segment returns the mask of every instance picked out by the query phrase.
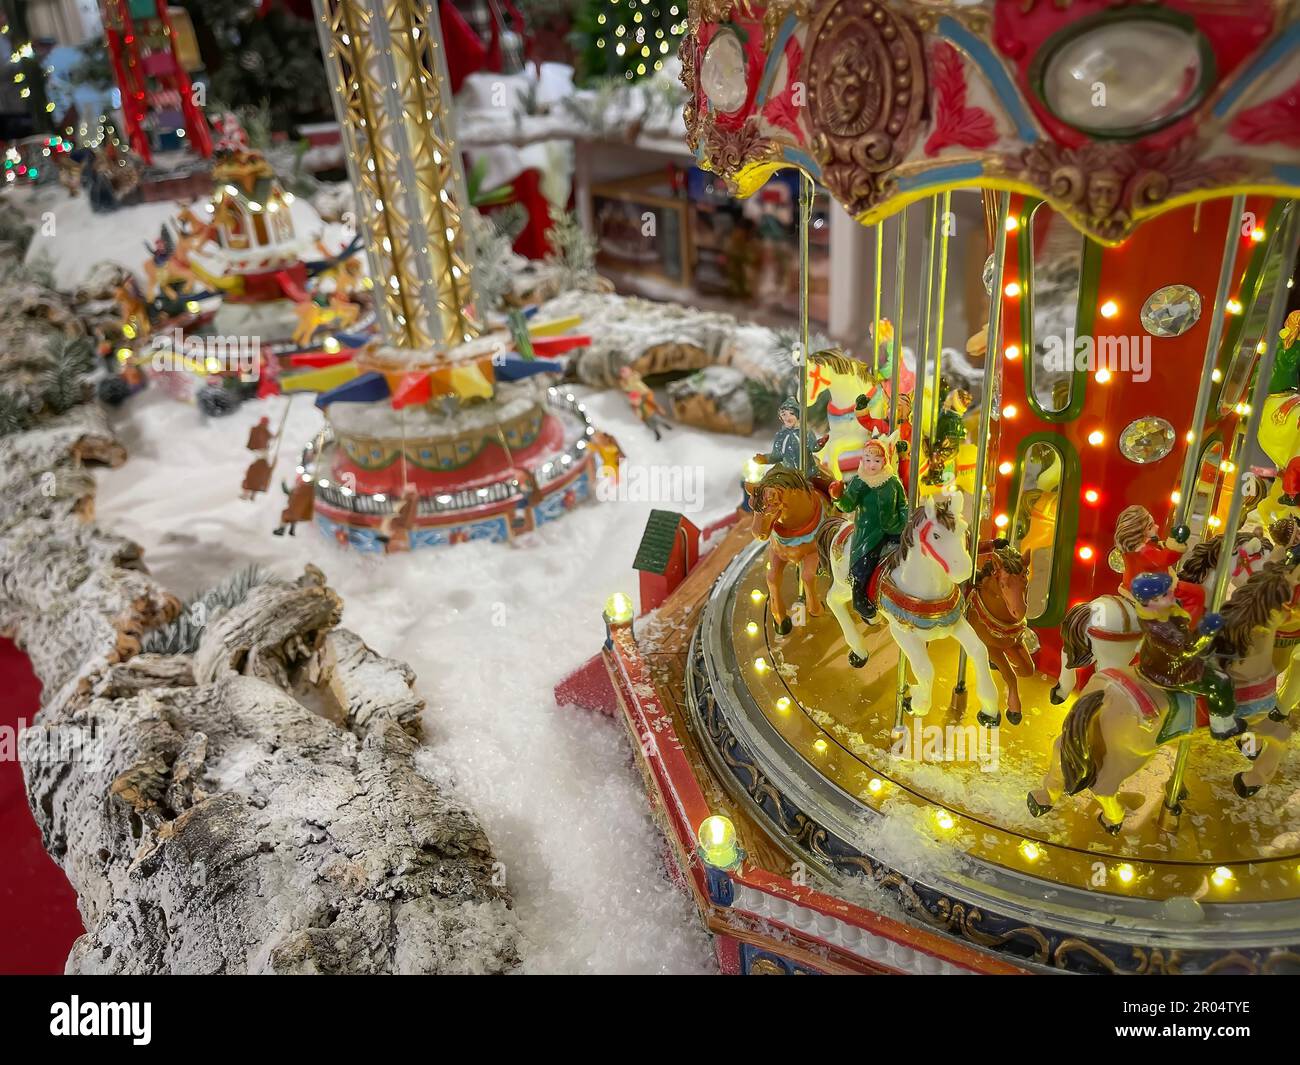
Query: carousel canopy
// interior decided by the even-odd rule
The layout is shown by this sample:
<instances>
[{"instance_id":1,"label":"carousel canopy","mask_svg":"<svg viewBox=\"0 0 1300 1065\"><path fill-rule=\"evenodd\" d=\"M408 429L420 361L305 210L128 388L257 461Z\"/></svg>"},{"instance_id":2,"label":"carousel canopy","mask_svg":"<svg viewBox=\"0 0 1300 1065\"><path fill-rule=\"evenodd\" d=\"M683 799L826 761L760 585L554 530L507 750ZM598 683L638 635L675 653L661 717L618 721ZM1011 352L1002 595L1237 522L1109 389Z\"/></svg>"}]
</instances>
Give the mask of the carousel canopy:
<instances>
[{"instance_id":1,"label":"carousel canopy","mask_svg":"<svg viewBox=\"0 0 1300 1065\"><path fill-rule=\"evenodd\" d=\"M1179 205L1234 193L1300 194L1300 13L1279 0L1252 3L1184 2L1130 4L1113 0L913 0L891 3L865 0L692 0L681 51L688 139L701 162L748 196L779 167L803 168L863 223L873 223L910 202L946 190L974 186L1017 191L1046 199L1080 229L1104 243L1119 243L1142 219Z\"/></svg>"}]
</instances>

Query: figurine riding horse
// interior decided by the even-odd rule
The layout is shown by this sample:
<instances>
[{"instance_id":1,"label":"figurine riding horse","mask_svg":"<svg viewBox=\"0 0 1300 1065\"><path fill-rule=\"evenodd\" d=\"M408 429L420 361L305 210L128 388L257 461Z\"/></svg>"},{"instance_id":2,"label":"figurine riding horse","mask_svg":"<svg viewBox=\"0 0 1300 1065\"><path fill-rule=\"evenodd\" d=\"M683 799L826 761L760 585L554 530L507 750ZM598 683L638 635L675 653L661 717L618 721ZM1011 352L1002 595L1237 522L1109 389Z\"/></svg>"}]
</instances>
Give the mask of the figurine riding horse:
<instances>
[{"instance_id":1,"label":"figurine riding horse","mask_svg":"<svg viewBox=\"0 0 1300 1065\"><path fill-rule=\"evenodd\" d=\"M1053 748L1052 761L1041 787L1026 796L1031 815L1039 816L1051 809L1061 795L1089 790L1100 807L1099 820L1108 833L1118 834L1126 814L1117 796L1124 783L1147 764L1161 746L1188 735L1196 725L1194 697L1151 684L1130 667L1101 669L1091 680L1068 713ZM1223 611L1223 627L1215 638L1216 649L1232 659L1226 667L1240 702L1236 714L1252 722L1277 710L1276 695L1265 689L1275 685L1275 673L1270 680L1273 637L1296 588L1297 570L1282 563L1270 563L1233 594ZM1290 730L1275 717L1255 723L1254 729L1265 741L1256 766L1233 780L1239 795L1251 795L1271 778Z\"/></svg>"},{"instance_id":2,"label":"figurine riding horse","mask_svg":"<svg viewBox=\"0 0 1300 1065\"><path fill-rule=\"evenodd\" d=\"M777 465L769 468L759 483L745 485L748 499L755 516L753 531L755 539L768 541L767 583L772 616L778 635L787 635L793 626L783 597L782 583L786 567L795 563L801 576L808 615L814 617L823 614L823 604L817 588L817 576L819 560L818 535L827 519L829 497L801 472L784 465Z\"/></svg>"},{"instance_id":3,"label":"figurine riding horse","mask_svg":"<svg viewBox=\"0 0 1300 1065\"><path fill-rule=\"evenodd\" d=\"M960 584L971 576L973 566L967 546L969 527L963 515L961 492L927 498L909 518L896 549L884 559L871 580L877 583L880 608L888 620L892 637L911 666L917 682L910 687L910 712L919 718L930 711L935 670L929 656L928 643L951 635L962 645L974 670L980 723L991 728L1000 723L999 694L990 668L988 651L964 614ZM858 666L867 660L867 649L850 612L852 593L848 544L851 525L829 518L818 541L834 580L827 601L851 650L850 663Z\"/></svg>"},{"instance_id":4,"label":"figurine riding horse","mask_svg":"<svg viewBox=\"0 0 1300 1065\"><path fill-rule=\"evenodd\" d=\"M1022 707L1017 678L1032 676L1036 668L1031 655L1038 649L1038 638L1026 623L1029 570L1027 559L1016 548L999 543L980 557L981 565L967 599L966 618L988 651L991 666L1001 674L1006 685L1008 700L1006 717L1010 724L1020 724L1022 717Z\"/></svg>"},{"instance_id":5,"label":"figurine riding horse","mask_svg":"<svg viewBox=\"0 0 1300 1065\"><path fill-rule=\"evenodd\" d=\"M1130 664L1142 638L1132 598L1122 592L1102 596L1068 610L1060 628L1063 650L1059 679L1050 696L1052 703L1061 704L1075 690L1078 670L1095 664L1099 670L1121 668ZM1179 566L1179 579L1199 585L1209 591L1220 556L1222 536L1212 536L1204 539L1186 553ZM1240 533L1236 539L1238 555L1229 579L1229 591L1242 585L1262 567L1273 547L1270 542L1251 533Z\"/></svg>"},{"instance_id":6,"label":"figurine riding horse","mask_svg":"<svg viewBox=\"0 0 1300 1065\"><path fill-rule=\"evenodd\" d=\"M1248 770L1234 774L1233 785L1237 794L1245 799L1254 795L1273 778L1293 732L1287 720L1289 706L1281 701L1287 686L1279 684L1279 673L1275 660L1276 642L1281 628L1290 623L1300 571L1289 561L1268 563L1267 569L1231 598L1223 609L1224 627L1216 639L1216 648L1224 657L1226 671L1233 682L1237 718L1246 724L1249 731L1238 741L1253 763Z\"/></svg>"},{"instance_id":7,"label":"figurine riding horse","mask_svg":"<svg viewBox=\"0 0 1300 1065\"><path fill-rule=\"evenodd\" d=\"M837 479L843 477L846 469L853 469L852 461L841 465L842 460L855 456L873 432L888 433L889 402L884 377L876 374L868 364L850 358L837 351L827 350L809 356L809 373L806 403L810 408L826 388L831 392L827 412L830 429L829 438L819 456ZM865 397L865 406L858 405Z\"/></svg>"}]
</instances>

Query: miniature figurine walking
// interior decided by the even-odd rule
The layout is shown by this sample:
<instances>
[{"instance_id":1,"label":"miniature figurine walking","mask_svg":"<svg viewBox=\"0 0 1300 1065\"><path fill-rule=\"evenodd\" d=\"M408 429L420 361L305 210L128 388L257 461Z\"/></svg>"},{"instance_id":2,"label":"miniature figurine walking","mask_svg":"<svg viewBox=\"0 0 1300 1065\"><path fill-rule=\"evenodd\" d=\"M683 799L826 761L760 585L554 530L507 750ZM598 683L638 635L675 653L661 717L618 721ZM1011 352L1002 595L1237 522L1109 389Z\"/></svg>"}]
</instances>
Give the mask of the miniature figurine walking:
<instances>
[{"instance_id":1,"label":"miniature figurine walking","mask_svg":"<svg viewBox=\"0 0 1300 1065\"><path fill-rule=\"evenodd\" d=\"M1132 581L1137 575L1147 572L1166 572L1174 579L1174 567L1186 552L1188 533L1187 527L1180 527L1161 543L1158 526L1148 510L1139 503L1121 510L1116 522L1115 543L1123 558L1123 575L1120 590L1131 590ZM1205 611L1205 593L1203 588L1186 581L1178 581L1175 587L1179 605L1190 616L1192 626L1198 623Z\"/></svg>"},{"instance_id":2,"label":"miniature figurine walking","mask_svg":"<svg viewBox=\"0 0 1300 1065\"><path fill-rule=\"evenodd\" d=\"M296 535L296 523L311 520L314 513L314 488L313 483L300 477L295 483L292 489L283 488L288 498L280 517L281 524L273 531L274 535L283 536L286 532L291 536Z\"/></svg>"},{"instance_id":3,"label":"miniature figurine walking","mask_svg":"<svg viewBox=\"0 0 1300 1065\"><path fill-rule=\"evenodd\" d=\"M817 463L814 454L814 440L809 433L804 449L800 448L800 411L797 399L791 397L784 400L777 410L782 426L777 432L770 452L756 454L753 459L755 463L763 465L782 465L807 475L817 470ZM801 449L804 455L801 461Z\"/></svg>"},{"instance_id":4,"label":"miniature figurine walking","mask_svg":"<svg viewBox=\"0 0 1300 1065\"><path fill-rule=\"evenodd\" d=\"M623 366L619 371L620 385L633 409L642 422L652 431L657 441L662 439L661 430L673 428L658 404L651 389L631 366Z\"/></svg>"},{"instance_id":5,"label":"miniature figurine walking","mask_svg":"<svg viewBox=\"0 0 1300 1065\"><path fill-rule=\"evenodd\" d=\"M1176 582L1167 572L1141 573L1132 579L1130 590L1138 604L1139 621L1143 634L1138 651L1137 674L1157 687L1204 696L1209 713L1211 733L1218 739L1230 738L1244 729L1235 716L1235 700L1231 678L1217 667L1209 664L1206 657L1216 633L1223 625L1219 614L1205 614L1194 633L1188 614L1178 605Z\"/></svg>"},{"instance_id":6,"label":"miniature figurine walking","mask_svg":"<svg viewBox=\"0 0 1300 1065\"><path fill-rule=\"evenodd\" d=\"M857 477L848 483L836 482L830 486L830 494L839 510L855 514L855 526L850 548L853 606L864 621L871 622L878 612L869 590L869 582L884 553L897 545L908 520L908 504L902 484L896 473L896 434L872 437L863 445Z\"/></svg>"}]
</instances>

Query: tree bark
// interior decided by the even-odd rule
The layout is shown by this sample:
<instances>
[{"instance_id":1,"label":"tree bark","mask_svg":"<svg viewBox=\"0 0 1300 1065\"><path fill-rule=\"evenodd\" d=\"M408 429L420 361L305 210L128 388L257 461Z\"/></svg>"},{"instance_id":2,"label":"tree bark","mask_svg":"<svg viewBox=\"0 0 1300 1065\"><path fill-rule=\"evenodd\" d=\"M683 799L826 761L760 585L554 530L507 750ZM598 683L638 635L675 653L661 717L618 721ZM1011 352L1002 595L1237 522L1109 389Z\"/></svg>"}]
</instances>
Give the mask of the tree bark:
<instances>
[{"instance_id":1,"label":"tree bark","mask_svg":"<svg viewBox=\"0 0 1300 1065\"><path fill-rule=\"evenodd\" d=\"M272 581L208 623L195 655L138 655L140 632L175 615L177 601L147 575L138 547L89 523L94 483L80 466L80 456L120 461L121 454L94 408L80 408L56 424L0 441L0 625L27 648L45 688L42 711L20 740L28 798L47 848L75 887L87 932L75 943L66 968L76 973L496 973L518 961L518 933L501 869L475 816L417 769L415 759L422 703L409 666L375 655L356 634L337 628L342 603L313 566L295 581Z\"/></svg>"}]
</instances>

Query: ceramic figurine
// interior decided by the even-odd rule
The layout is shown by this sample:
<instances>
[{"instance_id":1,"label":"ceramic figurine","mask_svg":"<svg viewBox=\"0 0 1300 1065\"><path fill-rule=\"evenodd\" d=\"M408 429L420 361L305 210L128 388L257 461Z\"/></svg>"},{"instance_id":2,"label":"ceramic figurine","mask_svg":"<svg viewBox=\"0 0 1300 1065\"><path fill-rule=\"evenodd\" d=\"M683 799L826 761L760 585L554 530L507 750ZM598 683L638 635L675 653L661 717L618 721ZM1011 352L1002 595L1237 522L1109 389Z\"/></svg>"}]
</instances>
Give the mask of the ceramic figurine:
<instances>
[{"instance_id":1,"label":"ceramic figurine","mask_svg":"<svg viewBox=\"0 0 1300 1065\"><path fill-rule=\"evenodd\" d=\"M272 470L268 459L263 455L259 455L249 466L246 471L241 486L241 497L250 500L254 499L256 495L267 491L272 477Z\"/></svg>"},{"instance_id":2,"label":"ceramic figurine","mask_svg":"<svg viewBox=\"0 0 1300 1065\"><path fill-rule=\"evenodd\" d=\"M652 390L631 366L623 366L619 371L620 385L632 408L640 419L653 433L656 440L660 440L662 436L661 430L673 428L659 406Z\"/></svg>"},{"instance_id":3,"label":"ceramic figurine","mask_svg":"<svg viewBox=\"0 0 1300 1065\"><path fill-rule=\"evenodd\" d=\"M314 513L314 487L311 481L300 478L295 481L292 489L281 486L287 497L286 505L281 514L280 519L281 524L273 531L274 535L296 535L296 523L306 521L310 521Z\"/></svg>"},{"instance_id":4,"label":"ceramic figurine","mask_svg":"<svg viewBox=\"0 0 1300 1065\"><path fill-rule=\"evenodd\" d=\"M600 460L597 467L597 475L617 484L622 461L625 456L615 438L609 433L602 431L595 431L589 438L590 445Z\"/></svg>"},{"instance_id":5,"label":"ceramic figurine","mask_svg":"<svg viewBox=\"0 0 1300 1065\"><path fill-rule=\"evenodd\" d=\"M1116 519L1115 544L1122 557L1123 567L1121 591L1128 591L1135 576L1145 572L1166 572L1173 576L1173 568L1186 553L1189 530L1184 526L1177 529L1162 542L1156 522L1146 507L1136 504L1125 508ZM1205 589L1187 581L1178 581L1175 587L1178 600L1195 625L1205 612Z\"/></svg>"},{"instance_id":6,"label":"ceramic figurine","mask_svg":"<svg viewBox=\"0 0 1300 1065\"><path fill-rule=\"evenodd\" d=\"M755 454L753 461L761 465L782 465L806 474L818 469L814 450L814 441L809 433L802 461L801 459L800 436L800 411L797 399L789 397L780 404L778 412L782 427L776 432L771 452Z\"/></svg>"},{"instance_id":7,"label":"ceramic figurine","mask_svg":"<svg viewBox=\"0 0 1300 1065\"><path fill-rule=\"evenodd\" d=\"M1178 603L1176 582L1167 572L1138 574L1131 582L1130 591L1138 603L1139 622L1143 635L1139 645L1137 671L1139 676L1158 687L1205 697L1209 712L1212 735L1225 739L1239 732L1233 718L1234 704L1231 685L1227 675L1205 661L1214 634L1221 627L1222 619L1212 614L1203 616L1194 632L1189 614Z\"/></svg>"},{"instance_id":8,"label":"ceramic figurine","mask_svg":"<svg viewBox=\"0 0 1300 1065\"><path fill-rule=\"evenodd\" d=\"M1298 553L1291 550L1283 560L1265 564L1223 607L1223 629L1216 635L1215 648L1233 685L1234 713L1245 734L1238 743L1252 763L1247 769L1234 775L1233 788L1244 799L1253 796L1274 776L1293 732L1287 720L1295 702L1283 701L1294 696L1286 683L1279 685L1278 645L1284 626L1294 626L1298 568L1294 565ZM1292 647L1284 649L1281 657L1289 667Z\"/></svg>"},{"instance_id":9,"label":"ceramic figurine","mask_svg":"<svg viewBox=\"0 0 1300 1065\"><path fill-rule=\"evenodd\" d=\"M980 567L975 576L967 599L966 618L988 651L991 664L1000 674L1007 688L1007 719L1010 724L1019 724L1022 718L1021 700L1017 679L1031 676L1037 671L1032 655L1038 650L1039 642L1035 632L1026 624L1028 583L1030 574L1028 559L1020 551L1002 540L996 541L980 554Z\"/></svg>"},{"instance_id":10,"label":"ceramic figurine","mask_svg":"<svg viewBox=\"0 0 1300 1065\"><path fill-rule=\"evenodd\" d=\"M378 538L384 545L386 554L404 550L410 550L410 532L414 528L418 505L418 493L415 484L407 483L393 509L392 513L386 516L381 523Z\"/></svg>"},{"instance_id":11,"label":"ceramic figurine","mask_svg":"<svg viewBox=\"0 0 1300 1065\"><path fill-rule=\"evenodd\" d=\"M1276 758L1291 732L1278 717L1286 714L1264 662L1296 593L1297 569L1291 562L1267 564L1229 599L1222 616L1206 615L1199 636L1192 636L1185 614L1179 618L1175 585L1167 573L1143 574L1135 581L1135 593L1143 600L1143 650L1138 667L1110 667L1095 674L1065 717L1043 785L1026 796L1030 813L1037 817L1051 809L1061 795L1089 790L1100 806L1099 823L1113 835L1123 827L1124 809L1117 796L1125 782L1141 770L1161 746L1190 734L1196 723L1195 699L1185 685L1173 687L1147 679L1149 674L1182 681L1200 671L1199 689L1215 688L1213 699L1221 705L1219 714L1211 719L1213 733L1223 738L1242 730L1246 721L1264 744L1257 757L1258 768L1237 775L1233 786L1244 797L1255 793L1276 770ZM1205 683L1206 664L1200 656L1211 648L1227 661L1227 672Z\"/></svg>"},{"instance_id":12,"label":"ceramic figurine","mask_svg":"<svg viewBox=\"0 0 1300 1065\"><path fill-rule=\"evenodd\" d=\"M768 561L766 577L771 615L779 636L791 632L792 624L784 599L783 578L787 565L794 564L799 568L808 615L815 618L823 613L822 601L817 588L817 575L819 562L818 535L827 516L829 501L824 486L819 486L795 468L780 463L771 466L757 484L746 486L750 507L754 514L753 536L768 543Z\"/></svg>"},{"instance_id":13,"label":"ceramic figurine","mask_svg":"<svg viewBox=\"0 0 1300 1065\"><path fill-rule=\"evenodd\" d=\"M988 651L964 615L960 584L970 578L973 567L967 543L969 527L964 517L961 492L949 495L929 496L908 519L900 535L898 548L884 559L874 579L878 581L881 608L888 619L890 634L906 658L917 680L909 690L908 709L914 716L926 716L931 706L935 668L929 657L928 643L951 635L965 650L974 673L980 723L992 728L1000 722L999 694L991 673ZM850 525L843 518L827 520L819 537L819 550L832 575L832 587L827 599L850 648L850 665L860 666L867 660L867 648L848 608L853 593L850 572L852 553L848 545Z\"/></svg>"},{"instance_id":14,"label":"ceramic figurine","mask_svg":"<svg viewBox=\"0 0 1300 1065\"><path fill-rule=\"evenodd\" d=\"M873 437L862 445L857 477L847 483L838 481L830 486L830 493L838 510L855 515L854 532L850 549L850 576L853 588L853 606L864 621L872 622L878 612L868 589L869 580L885 551L895 547L907 521L908 506L905 492L896 472L895 435Z\"/></svg>"},{"instance_id":15,"label":"ceramic figurine","mask_svg":"<svg viewBox=\"0 0 1300 1065\"><path fill-rule=\"evenodd\" d=\"M924 483L934 486L943 484L947 475L947 463L957 456L959 450L967 435L967 430L963 419L973 400L971 393L963 388L953 388L946 395L931 438L922 436L922 445L927 467Z\"/></svg>"},{"instance_id":16,"label":"ceramic figurine","mask_svg":"<svg viewBox=\"0 0 1300 1065\"><path fill-rule=\"evenodd\" d=\"M275 436L270 429L268 416L262 416L256 424L250 429L246 449L255 452L267 452Z\"/></svg>"},{"instance_id":17,"label":"ceramic figurine","mask_svg":"<svg viewBox=\"0 0 1300 1065\"><path fill-rule=\"evenodd\" d=\"M828 388L831 395L826 410L830 430L821 458L834 477L841 478L856 465L859 451L872 434L888 432L889 399L883 376L875 373L869 364L848 357L838 351L826 350L809 355L808 384L806 402L811 408Z\"/></svg>"}]
</instances>

